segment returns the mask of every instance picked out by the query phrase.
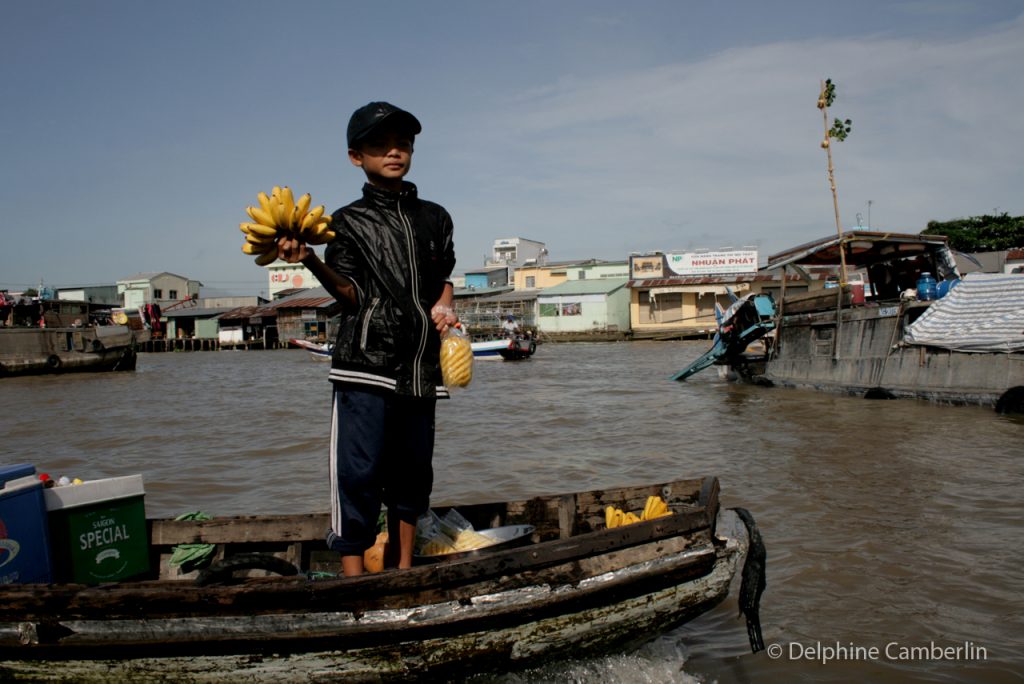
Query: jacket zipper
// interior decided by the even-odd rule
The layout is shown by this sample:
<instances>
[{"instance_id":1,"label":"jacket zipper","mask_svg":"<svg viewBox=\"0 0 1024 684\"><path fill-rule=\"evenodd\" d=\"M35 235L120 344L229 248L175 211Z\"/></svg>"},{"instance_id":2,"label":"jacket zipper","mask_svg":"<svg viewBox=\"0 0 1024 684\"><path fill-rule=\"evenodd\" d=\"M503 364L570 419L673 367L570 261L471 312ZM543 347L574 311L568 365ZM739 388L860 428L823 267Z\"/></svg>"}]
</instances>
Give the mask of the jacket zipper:
<instances>
[{"instance_id":1,"label":"jacket zipper","mask_svg":"<svg viewBox=\"0 0 1024 684\"><path fill-rule=\"evenodd\" d=\"M397 213L404 229L407 243L407 254L414 306L421 318L420 337L418 346L413 363L413 396L422 396L421 385L421 368L422 358L426 345L427 322L420 303L418 277L414 255L414 244L411 224L403 213L400 200L396 200Z\"/></svg>"},{"instance_id":2,"label":"jacket zipper","mask_svg":"<svg viewBox=\"0 0 1024 684\"><path fill-rule=\"evenodd\" d=\"M360 342L360 350L365 353L367 344L369 324L373 313L380 300L380 297L374 297L371 302L364 316L361 333Z\"/></svg>"}]
</instances>

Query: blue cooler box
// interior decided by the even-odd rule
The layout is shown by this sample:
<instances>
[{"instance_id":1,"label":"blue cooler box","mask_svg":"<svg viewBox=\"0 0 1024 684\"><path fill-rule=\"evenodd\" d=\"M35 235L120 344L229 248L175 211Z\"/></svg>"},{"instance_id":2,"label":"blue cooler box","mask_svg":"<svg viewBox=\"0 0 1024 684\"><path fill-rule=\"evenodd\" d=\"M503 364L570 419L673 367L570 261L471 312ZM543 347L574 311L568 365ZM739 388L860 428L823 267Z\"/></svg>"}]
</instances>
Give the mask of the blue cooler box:
<instances>
[{"instance_id":1,"label":"blue cooler box","mask_svg":"<svg viewBox=\"0 0 1024 684\"><path fill-rule=\"evenodd\" d=\"M0 584L17 583L51 583L52 577L47 512L43 492L43 483L36 478L34 465L26 464L0 465Z\"/></svg>"}]
</instances>

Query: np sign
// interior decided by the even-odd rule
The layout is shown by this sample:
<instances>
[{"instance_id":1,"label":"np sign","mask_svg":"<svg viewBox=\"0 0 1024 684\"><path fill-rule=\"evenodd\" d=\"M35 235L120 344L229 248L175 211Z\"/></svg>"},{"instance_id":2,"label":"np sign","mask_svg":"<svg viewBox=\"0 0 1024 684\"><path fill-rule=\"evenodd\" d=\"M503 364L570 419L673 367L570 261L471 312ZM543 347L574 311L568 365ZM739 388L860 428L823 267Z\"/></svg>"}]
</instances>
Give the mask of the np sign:
<instances>
[{"instance_id":1,"label":"np sign","mask_svg":"<svg viewBox=\"0 0 1024 684\"><path fill-rule=\"evenodd\" d=\"M678 275L707 275L753 273L757 271L758 255L757 250L738 250L734 251L707 252L672 254L667 255L668 266L672 272Z\"/></svg>"}]
</instances>

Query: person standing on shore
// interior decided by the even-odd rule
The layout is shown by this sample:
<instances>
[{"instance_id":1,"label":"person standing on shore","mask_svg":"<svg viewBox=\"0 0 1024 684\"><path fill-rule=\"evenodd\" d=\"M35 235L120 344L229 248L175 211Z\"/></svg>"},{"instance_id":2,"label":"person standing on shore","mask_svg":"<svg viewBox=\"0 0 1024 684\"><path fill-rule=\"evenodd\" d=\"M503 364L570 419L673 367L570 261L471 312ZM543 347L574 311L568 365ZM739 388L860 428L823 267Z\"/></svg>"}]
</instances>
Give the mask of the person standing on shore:
<instances>
[{"instance_id":1,"label":"person standing on shore","mask_svg":"<svg viewBox=\"0 0 1024 684\"><path fill-rule=\"evenodd\" d=\"M354 111L347 127L348 159L367 176L361 198L334 212L331 225L337 236L326 248L323 262L308 246L296 239L280 238L277 256L287 262L304 264L343 306L329 377L334 385L330 463L332 524L327 536L328 546L341 554L344 575L363 574L363 552L374 544L381 504L386 505L390 545L386 565L411 568L418 516L428 511L433 479L432 464L436 399L449 396L440 376L440 337L458 321L452 309L453 287L449 278L455 263L452 219L443 206L418 198L416 186L404 179L411 165L415 136L421 132L421 124L413 115L386 102L372 102Z\"/></svg>"}]
</instances>

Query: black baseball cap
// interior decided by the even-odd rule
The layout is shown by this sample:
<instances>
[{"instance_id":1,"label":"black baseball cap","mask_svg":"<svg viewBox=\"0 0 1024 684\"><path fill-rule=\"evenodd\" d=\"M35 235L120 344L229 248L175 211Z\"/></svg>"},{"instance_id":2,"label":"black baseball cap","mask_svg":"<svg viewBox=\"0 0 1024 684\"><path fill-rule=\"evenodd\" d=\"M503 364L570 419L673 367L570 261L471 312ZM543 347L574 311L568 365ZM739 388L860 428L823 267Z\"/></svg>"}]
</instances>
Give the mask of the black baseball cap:
<instances>
[{"instance_id":1,"label":"black baseball cap","mask_svg":"<svg viewBox=\"0 0 1024 684\"><path fill-rule=\"evenodd\" d=\"M370 134L376 128L386 121L400 126L404 126L414 135L419 134L422 130L420 122L412 114L386 102L372 102L356 110L351 116L347 129L347 140L349 149Z\"/></svg>"}]
</instances>

